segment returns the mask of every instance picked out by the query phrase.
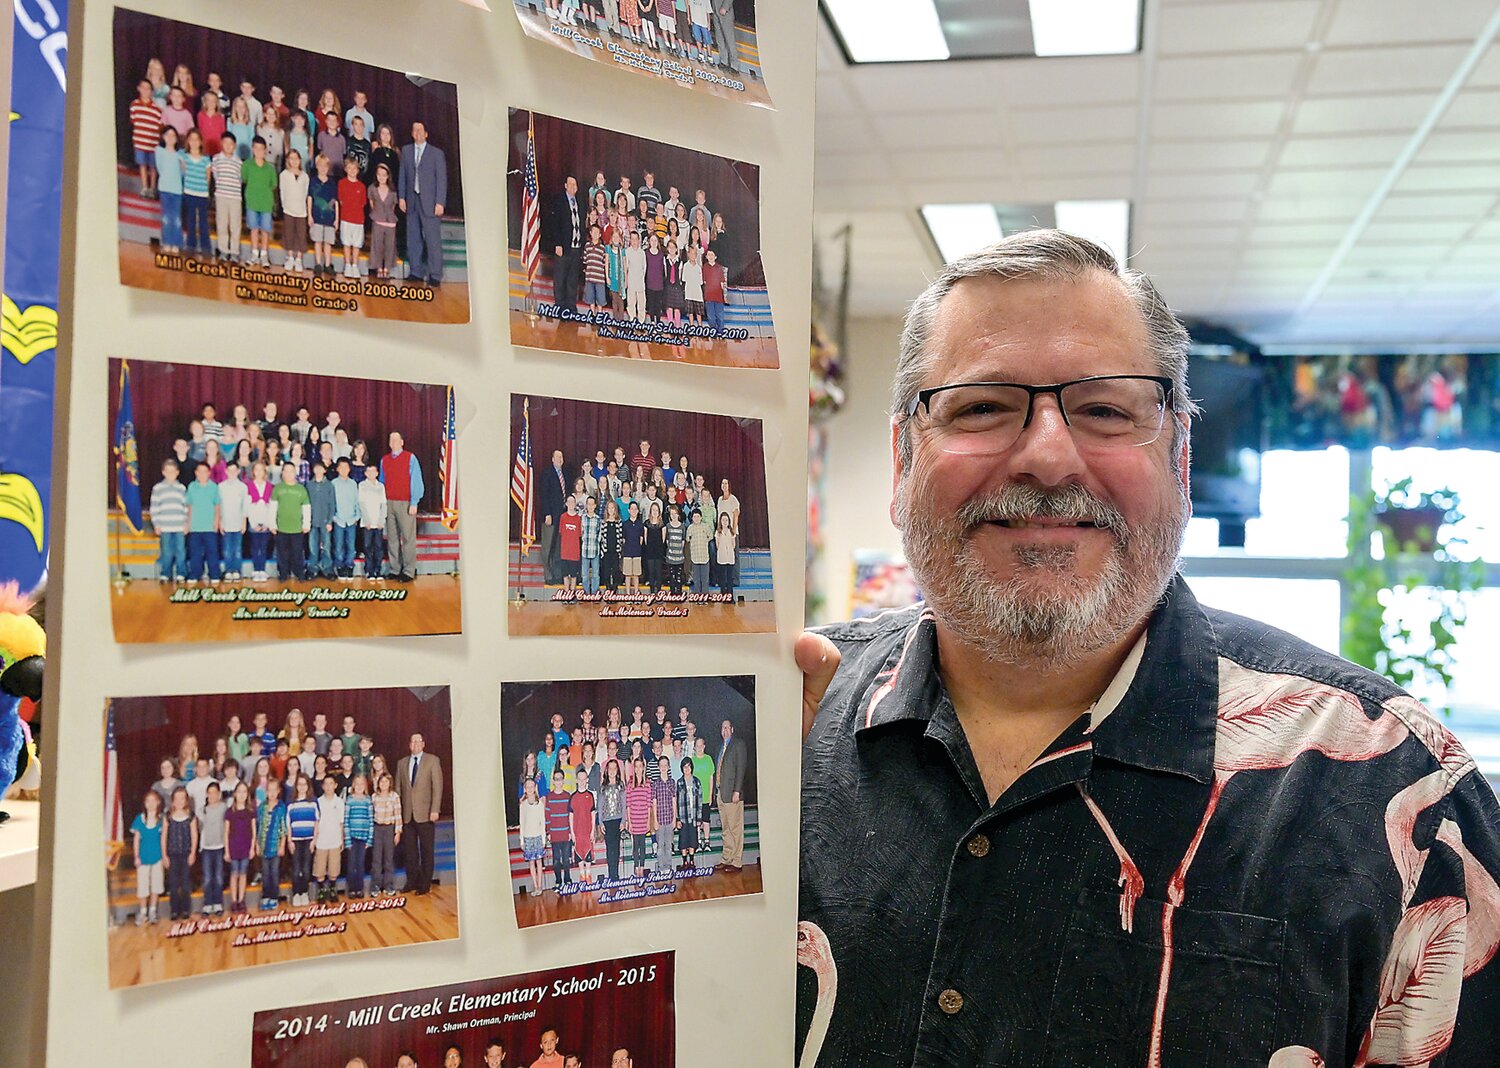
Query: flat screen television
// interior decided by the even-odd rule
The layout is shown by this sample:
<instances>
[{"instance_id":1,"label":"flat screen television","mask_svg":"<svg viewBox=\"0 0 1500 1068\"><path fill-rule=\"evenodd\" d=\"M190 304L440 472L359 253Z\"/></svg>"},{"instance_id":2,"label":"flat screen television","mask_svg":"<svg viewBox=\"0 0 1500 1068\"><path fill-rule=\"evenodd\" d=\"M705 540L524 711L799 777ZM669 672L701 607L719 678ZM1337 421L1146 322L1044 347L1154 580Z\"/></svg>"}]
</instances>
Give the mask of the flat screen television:
<instances>
[{"instance_id":1,"label":"flat screen television","mask_svg":"<svg viewBox=\"0 0 1500 1068\"><path fill-rule=\"evenodd\" d=\"M1265 446L1264 371L1260 366L1195 355L1190 360L1188 379L1191 392L1203 411L1192 427L1191 496L1195 516L1220 520L1220 545L1244 546L1244 521L1260 514L1261 465L1259 457Z\"/></svg>"}]
</instances>

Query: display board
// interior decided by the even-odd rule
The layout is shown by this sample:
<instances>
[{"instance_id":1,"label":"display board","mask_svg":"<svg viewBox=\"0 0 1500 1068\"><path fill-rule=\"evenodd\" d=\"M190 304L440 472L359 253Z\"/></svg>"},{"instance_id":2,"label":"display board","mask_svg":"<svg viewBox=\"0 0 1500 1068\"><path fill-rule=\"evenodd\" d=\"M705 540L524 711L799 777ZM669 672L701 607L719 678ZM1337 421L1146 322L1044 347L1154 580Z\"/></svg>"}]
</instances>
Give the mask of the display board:
<instances>
[{"instance_id":1,"label":"display board","mask_svg":"<svg viewBox=\"0 0 1500 1068\"><path fill-rule=\"evenodd\" d=\"M36 1046L18 1064L85 1064L103 1047L124 1064L349 1064L531 1063L540 1056L645 1066L786 1064L793 1057L800 685L790 648L802 622L806 376L771 359L726 359L700 338L685 358L620 359L522 346L511 313L518 205L507 188L517 109L742 166L760 231L733 286L752 286L780 336L808 331L815 7L781 0L753 4L756 86L774 83L780 110L753 106L752 93L691 92L612 63L590 63L528 37L510 5L422 4L370 9L341 0L274 0L258 6L131 0L130 39L117 38L115 5L77 0L71 10L56 479L49 616L48 735L36 924L46 951L36 984ZM170 79L179 64L295 108L298 89L383 117L430 100L457 102L426 142L447 152L454 218L438 230L447 268L432 290L464 312L380 316L370 233L355 248L360 308L318 315L283 302L134 285L120 276L121 192L141 180L124 156L122 108L155 58ZM525 518L538 519L556 429L573 476L599 451L649 442L664 476L656 494L701 503L697 473L734 538L682 537L683 560L654 589L624 566L546 572ZM515 792L527 753L554 725L526 701L557 704L570 742L607 741L611 706L667 706L685 736L678 781L651 801L672 823L611 843L582 803L554 812L568 878L532 880ZM331 275L287 269L284 199L264 228L242 221L241 259L270 243L258 273L342 281L342 229ZM241 514L229 458L282 465L281 492ZM364 441L362 489L386 504L317 484L325 437L335 473ZM399 213L392 290L411 290L412 218ZM600 168L643 179L644 155L575 161L584 191ZM132 198L130 237L160 243L160 222ZM180 444L191 479L151 500ZM280 781L314 806L275 821ZM329 32L313 54L284 28L311 21ZM683 179L730 206L737 194L687 170ZM533 613L570 624L515 627L517 601ZM409 114L395 138L399 154L414 147Z\"/></svg>"}]
</instances>

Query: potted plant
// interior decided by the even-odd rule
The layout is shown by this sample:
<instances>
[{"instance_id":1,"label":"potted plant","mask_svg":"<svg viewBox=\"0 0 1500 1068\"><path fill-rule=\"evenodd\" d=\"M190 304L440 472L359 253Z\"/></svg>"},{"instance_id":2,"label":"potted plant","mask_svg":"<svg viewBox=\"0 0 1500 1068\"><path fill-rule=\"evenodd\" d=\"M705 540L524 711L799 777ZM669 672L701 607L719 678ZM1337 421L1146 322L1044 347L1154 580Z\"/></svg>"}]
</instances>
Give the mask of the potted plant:
<instances>
[{"instance_id":1,"label":"potted plant","mask_svg":"<svg viewBox=\"0 0 1500 1068\"><path fill-rule=\"evenodd\" d=\"M1345 599L1340 652L1348 659L1385 676L1405 689L1415 683L1447 689L1452 683L1452 649L1466 621L1468 595L1483 586L1484 562L1463 560L1457 553L1466 542L1451 529L1463 519L1457 494L1449 489L1419 494L1412 491L1410 478L1394 484L1385 492L1354 495L1350 505L1347 566L1343 573ZM1396 588L1412 594L1426 590L1432 618L1425 628L1414 628L1391 611ZM1383 558L1377 560L1371 550L1373 534L1382 534ZM1419 511L1421 518L1390 524L1392 516L1408 511Z\"/></svg>"},{"instance_id":2,"label":"potted plant","mask_svg":"<svg viewBox=\"0 0 1500 1068\"><path fill-rule=\"evenodd\" d=\"M1375 519L1384 532L1388 555L1392 550L1430 554L1438 548L1438 529L1446 524L1450 525L1462 518L1457 512L1458 500L1456 493L1448 488L1419 493L1412 491L1412 479L1408 477L1393 484L1376 499Z\"/></svg>"}]
</instances>

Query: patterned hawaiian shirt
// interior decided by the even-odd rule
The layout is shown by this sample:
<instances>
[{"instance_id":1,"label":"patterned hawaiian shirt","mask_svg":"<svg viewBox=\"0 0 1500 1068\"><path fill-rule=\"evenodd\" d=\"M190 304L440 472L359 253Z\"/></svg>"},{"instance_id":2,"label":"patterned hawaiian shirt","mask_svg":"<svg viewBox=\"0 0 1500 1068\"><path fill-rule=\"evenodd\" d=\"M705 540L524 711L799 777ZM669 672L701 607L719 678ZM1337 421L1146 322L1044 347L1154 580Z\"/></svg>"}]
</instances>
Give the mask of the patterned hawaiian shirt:
<instances>
[{"instance_id":1,"label":"patterned hawaiian shirt","mask_svg":"<svg viewBox=\"0 0 1500 1068\"><path fill-rule=\"evenodd\" d=\"M1473 761L1439 720L1386 680L1259 623L1199 606L1179 577L1112 687L990 805L964 734L937 671L934 620L924 605L826 629L844 658L804 746L797 1033L802 1065L1201 1068L1500 1064L1500 804Z\"/></svg>"}]
</instances>

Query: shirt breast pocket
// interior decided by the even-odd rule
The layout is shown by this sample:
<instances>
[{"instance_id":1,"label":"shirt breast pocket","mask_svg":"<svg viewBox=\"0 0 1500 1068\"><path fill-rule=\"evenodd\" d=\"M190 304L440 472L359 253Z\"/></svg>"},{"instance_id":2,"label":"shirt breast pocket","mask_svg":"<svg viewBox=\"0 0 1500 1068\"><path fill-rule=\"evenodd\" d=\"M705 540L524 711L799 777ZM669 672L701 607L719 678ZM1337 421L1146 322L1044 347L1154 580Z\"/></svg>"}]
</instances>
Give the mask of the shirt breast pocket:
<instances>
[{"instance_id":1,"label":"shirt breast pocket","mask_svg":"<svg viewBox=\"0 0 1500 1068\"><path fill-rule=\"evenodd\" d=\"M1170 973L1162 1028L1161 1063L1165 1068L1212 1065L1216 1068L1263 1068L1275 1048L1285 921L1239 913L1204 911L1183 907L1172 912ZM1122 931L1119 894L1085 890L1070 919L1049 1013L1046 1064L1086 1064L1096 1068L1140 1068L1147 1064L1164 955L1163 902L1144 897L1135 903L1132 932Z\"/></svg>"}]
</instances>

